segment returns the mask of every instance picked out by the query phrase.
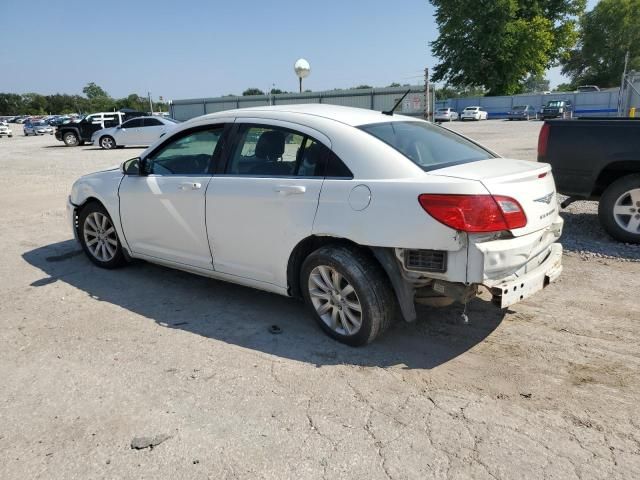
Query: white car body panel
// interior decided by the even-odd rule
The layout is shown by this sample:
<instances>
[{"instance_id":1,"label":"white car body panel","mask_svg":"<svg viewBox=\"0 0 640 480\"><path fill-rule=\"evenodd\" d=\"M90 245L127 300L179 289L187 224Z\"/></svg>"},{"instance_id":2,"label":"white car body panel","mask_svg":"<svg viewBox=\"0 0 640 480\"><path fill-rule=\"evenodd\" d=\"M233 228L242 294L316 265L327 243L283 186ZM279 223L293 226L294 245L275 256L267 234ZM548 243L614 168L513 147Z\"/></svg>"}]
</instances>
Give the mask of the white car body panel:
<instances>
[{"instance_id":1,"label":"white car body panel","mask_svg":"<svg viewBox=\"0 0 640 480\"><path fill-rule=\"evenodd\" d=\"M436 110L434 117L434 121L453 121L459 119L459 115L456 111L451 108L444 109L440 109Z\"/></svg>"},{"instance_id":2,"label":"white car body panel","mask_svg":"<svg viewBox=\"0 0 640 480\"><path fill-rule=\"evenodd\" d=\"M353 172L352 180L315 177L267 177L218 174L199 176L123 176L121 169L100 172L83 177L74 184L70 197L70 215L89 198L94 198L103 204L111 216L123 246L131 256L196 273L286 295L288 291L287 262L295 246L310 235L343 238L364 246L388 248L399 258L403 249L443 250L447 252L447 270L443 273L429 273L427 277L451 282L483 284L496 289L526 274L530 277L522 293L523 298L541 289L541 264L557 277L561 268L556 241L562 232L562 219L558 216L553 179L548 165L497 158L441 168L426 172L395 149L355 126L381 122L422 121L400 115L386 116L372 111L326 105L291 105L276 107L249 108L207 115L182 123L143 152L143 158L164 142L190 128L221 123L261 123L289 128L310 135L333 150ZM469 234L457 231L437 221L423 210L417 198L422 193L497 195L511 196L521 204L529 220L524 228L495 234ZM509 293L502 303L513 302L515 297ZM536 201L550 193L549 203ZM190 184L199 184L197 189L184 188Z\"/></svg>"},{"instance_id":3,"label":"white car body panel","mask_svg":"<svg viewBox=\"0 0 640 480\"><path fill-rule=\"evenodd\" d=\"M480 108L482 107L475 106L465 107L460 116L460 119L463 120L469 119L474 120L488 120L488 113Z\"/></svg>"},{"instance_id":4,"label":"white car body panel","mask_svg":"<svg viewBox=\"0 0 640 480\"><path fill-rule=\"evenodd\" d=\"M148 146L154 143L167 133L175 129L177 125L161 117L151 117L163 123L163 126L143 126L131 128L126 128L127 122L134 119L128 120L121 125L114 127L104 128L93 133L90 141L95 145L99 145L100 139L105 136L110 136L114 139L117 146ZM137 117L141 119L147 117Z\"/></svg>"}]
</instances>

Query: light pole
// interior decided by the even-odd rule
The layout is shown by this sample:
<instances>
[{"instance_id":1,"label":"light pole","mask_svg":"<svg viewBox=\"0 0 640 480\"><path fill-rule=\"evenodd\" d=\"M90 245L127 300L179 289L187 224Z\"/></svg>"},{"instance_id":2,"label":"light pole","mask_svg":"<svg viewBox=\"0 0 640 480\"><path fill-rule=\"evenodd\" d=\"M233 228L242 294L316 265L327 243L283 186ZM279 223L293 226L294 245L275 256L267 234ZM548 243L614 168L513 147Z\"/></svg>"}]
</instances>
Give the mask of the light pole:
<instances>
[{"instance_id":1,"label":"light pole","mask_svg":"<svg viewBox=\"0 0 640 480\"><path fill-rule=\"evenodd\" d=\"M302 79L307 77L310 73L311 69L308 61L304 58L300 58L295 62L294 66L294 70L299 79L299 92L302 93Z\"/></svg>"}]
</instances>

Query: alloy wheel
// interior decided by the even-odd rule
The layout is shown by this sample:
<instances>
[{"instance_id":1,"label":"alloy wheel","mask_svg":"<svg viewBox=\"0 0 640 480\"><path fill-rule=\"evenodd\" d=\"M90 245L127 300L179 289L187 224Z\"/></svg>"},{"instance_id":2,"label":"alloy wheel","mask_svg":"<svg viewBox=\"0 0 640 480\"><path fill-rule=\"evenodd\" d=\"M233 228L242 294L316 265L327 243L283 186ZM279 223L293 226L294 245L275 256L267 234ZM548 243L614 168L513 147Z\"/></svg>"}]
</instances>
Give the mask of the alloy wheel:
<instances>
[{"instance_id":1,"label":"alloy wheel","mask_svg":"<svg viewBox=\"0 0 640 480\"><path fill-rule=\"evenodd\" d=\"M108 262L114 258L117 252L118 241L115 229L109 217L100 212L93 212L86 217L83 227L83 234L86 247L94 258L101 262Z\"/></svg>"},{"instance_id":2,"label":"alloy wheel","mask_svg":"<svg viewBox=\"0 0 640 480\"><path fill-rule=\"evenodd\" d=\"M114 142L112 138L110 137L103 137L101 140L101 146L105 149L112 149L114 146Z\"/></svg>"},{"instance_id":3,"label":"alloy wheel","mask_svg":"<svg viewBox=\"0 0 640 480\"><path fill-rule=\"evenodd\" d=\"M325 265L318 265L311 271L308 281L308 287L311 301L318 315L327 326L338 334L348 336L356 334L362 326L362 306L353 287L342 274L332 267Z\"/></svg>"},{"instance_id":4,"label":"alloy wheel","mask_svg":"<svg viewBox=\"0 0 640 480\"><path fill-rule=\"evenodd\" d=\"M619 196L615 203L613 212L616 223L623 229L628 232L634 234L640 234L640 188L630 190Z\"/></svg>"}]
</instances>

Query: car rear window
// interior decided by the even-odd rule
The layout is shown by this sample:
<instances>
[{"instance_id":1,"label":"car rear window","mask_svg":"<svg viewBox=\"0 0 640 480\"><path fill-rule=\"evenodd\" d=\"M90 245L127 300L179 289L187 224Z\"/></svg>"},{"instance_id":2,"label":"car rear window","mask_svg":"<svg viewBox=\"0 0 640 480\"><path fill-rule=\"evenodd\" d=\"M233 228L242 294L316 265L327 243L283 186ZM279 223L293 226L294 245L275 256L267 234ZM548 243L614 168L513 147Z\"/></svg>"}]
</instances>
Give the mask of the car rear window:
<instances>
[{"instance_id":1,"label":"car rear window","mask_svg":"<svg viewBox=\"0 0 640 480\"><path fill-rule=\"evenodd\" d=\"M397 150L426 171L457 164L487 159L495 157L490 152L463 137L444 128L425 122L400 121L365 125L359 128L391 146Z\"/></svg>"}]
</instances>

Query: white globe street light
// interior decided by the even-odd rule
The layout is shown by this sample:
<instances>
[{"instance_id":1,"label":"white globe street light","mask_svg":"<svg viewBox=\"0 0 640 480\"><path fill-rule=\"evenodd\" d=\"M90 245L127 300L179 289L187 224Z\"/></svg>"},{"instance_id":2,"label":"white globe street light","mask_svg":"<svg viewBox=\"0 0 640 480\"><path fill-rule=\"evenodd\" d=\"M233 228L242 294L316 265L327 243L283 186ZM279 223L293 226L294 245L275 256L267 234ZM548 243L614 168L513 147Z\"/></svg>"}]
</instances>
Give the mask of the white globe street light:
<instances>
[{"instance_id":1,"label":"white globe street light","mask_svg":"<svg viewBox=\"0 0 640 480\"><path fill-rule=\"evenodd\" d=\"M309 62L305 58L300 58L295 62L294 66L294 70L299 79L299 88L300 94L302 91L302 79L305 78L310 74L311 70Z\"/></svg>"}]
</instances>

